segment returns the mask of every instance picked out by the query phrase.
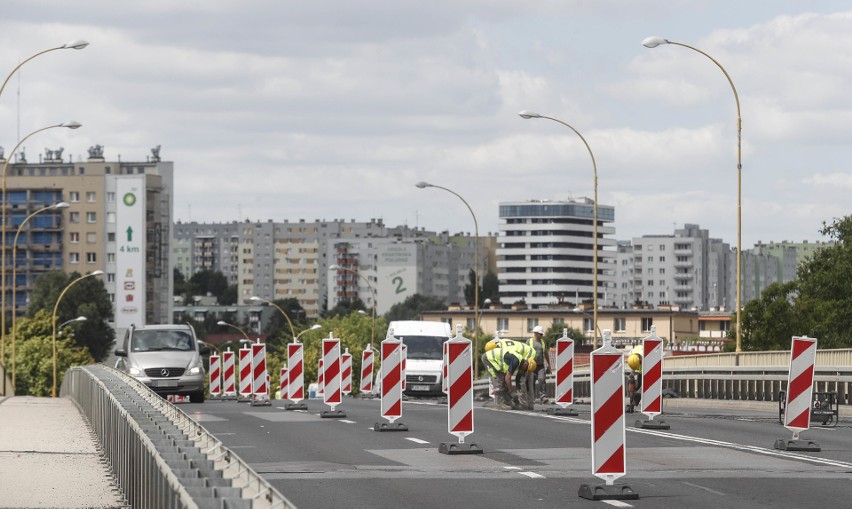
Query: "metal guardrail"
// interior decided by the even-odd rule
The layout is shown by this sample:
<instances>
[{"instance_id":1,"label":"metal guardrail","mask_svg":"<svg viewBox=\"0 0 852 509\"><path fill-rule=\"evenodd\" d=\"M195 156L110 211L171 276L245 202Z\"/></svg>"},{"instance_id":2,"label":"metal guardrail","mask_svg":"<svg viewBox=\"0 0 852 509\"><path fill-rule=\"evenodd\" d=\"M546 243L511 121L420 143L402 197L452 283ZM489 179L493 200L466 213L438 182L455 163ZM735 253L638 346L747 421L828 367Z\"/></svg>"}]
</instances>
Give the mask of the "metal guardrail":
<instances>
[{"instance_id":1,"label":"metal guardrail","mask_svg":"<svg viewBox=\"0 0 852 509\"><path fill-rule=\"evenodd\" d=\"M220 441L181 411L132 377L103 365L70 368L66 373L61 389L61 396L70 396L82 410L98 438L126 499L132 507L161 509L184 508L192 509L221 508L287 509L296 507Z\"/></svg>"}]
</instances>

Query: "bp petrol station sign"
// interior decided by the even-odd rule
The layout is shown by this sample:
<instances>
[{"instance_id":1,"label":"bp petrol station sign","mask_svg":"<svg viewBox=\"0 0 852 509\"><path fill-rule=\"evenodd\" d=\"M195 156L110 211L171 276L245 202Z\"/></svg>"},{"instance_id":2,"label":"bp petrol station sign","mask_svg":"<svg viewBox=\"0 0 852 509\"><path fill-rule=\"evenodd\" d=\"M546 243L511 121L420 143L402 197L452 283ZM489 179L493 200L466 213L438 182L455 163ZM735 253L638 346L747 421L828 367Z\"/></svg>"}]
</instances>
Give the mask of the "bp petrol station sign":
<instances>
[{"instance_id":1,"label":"bp petrol station sign","mask_svg":"<svg viewBox=\"0 0 852 509\"><path fill-rule=\"evenodd\" d=\"M133 325L145 325L145 230L144 226L145 214L145 186L143 177L116 177L116 194L118 198L116 206L116 257L116 285L115 312L116 328L123 329Z\"/></svg>"}]
</instances>

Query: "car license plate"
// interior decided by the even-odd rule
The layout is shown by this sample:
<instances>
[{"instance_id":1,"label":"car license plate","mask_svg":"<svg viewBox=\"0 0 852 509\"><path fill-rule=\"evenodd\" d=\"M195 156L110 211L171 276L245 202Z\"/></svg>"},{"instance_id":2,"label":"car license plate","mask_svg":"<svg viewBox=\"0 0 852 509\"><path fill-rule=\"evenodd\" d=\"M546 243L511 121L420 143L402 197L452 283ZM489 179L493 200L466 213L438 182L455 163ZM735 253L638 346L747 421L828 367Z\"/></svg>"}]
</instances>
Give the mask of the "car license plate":
<instances>
[{"instance_id":1,"label":"car license plate","mask_svg":"<svg viewBox=\"0 0 852 509\"><path fill-rule=\"evenodd\" d=\"M177 387L178 383L178 380L174 379L164 379L162 380L155 380L154 382L155 386L160 387Z\"/></svg>"},{"instance_id":2,"label":"car license plate","mask_svg":"<svg viewBox=\"0 0 852 509\"><path fill-rule=\"evenodd\" d=\"M428 385L412 385L411 390L414 391L427 391L430 389Z\"/></svg>"}]
</instances>

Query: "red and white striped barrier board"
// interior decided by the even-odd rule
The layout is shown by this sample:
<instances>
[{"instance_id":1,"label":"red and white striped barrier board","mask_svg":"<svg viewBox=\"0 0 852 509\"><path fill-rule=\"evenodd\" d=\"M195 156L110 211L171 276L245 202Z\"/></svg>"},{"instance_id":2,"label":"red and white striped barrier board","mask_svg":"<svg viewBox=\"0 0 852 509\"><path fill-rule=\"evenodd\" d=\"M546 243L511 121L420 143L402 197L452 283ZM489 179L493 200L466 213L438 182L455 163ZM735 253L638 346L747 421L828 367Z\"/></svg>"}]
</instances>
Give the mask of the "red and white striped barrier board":
<instances>
[{"instance_id":1,"label":"red and white striped barrier board","mask_svg":"<svg viewBox=\"0 0 852 509\"><path fill-rule=\"evenodd\" d=\"M573 403L574 369L574 340L567 336L567 329L563 329L563 336L556 341L556 358L555 403L564 409Z\"/></svg>"},{"instance_id":2,"label":"red and white striped barrier board","mask_svg":"<svg viewBox=\"0 0 852 509\"><path fill-rule=\"evenodd\" d=\"M289 379L288 384L288 399L295 403L297 403L304 399L304 380L303 357L303 345L300 343L288 343L288 375Z\"/></svg>"},{"instance_id":3,"label":"red and white striped barrier board","mask_svg":"<svg viewBox=\"0 0 852 509\"><path fill-rule=\"evenodd\" d=\"M352 392L352 356L347 349L341 356L341 390L343 394L348 395Z\"/></svg>"},{"instance_id":4,"label":"red and white striped barrier board","mask_svg":"<svg viewBox=\"0 0 852 509\"><path fill-rule=\"evenodd\" d=\"M817 344L817 339L805 337L792 337L789 377L786 394L786 405L784 415L784 426L795 433L808 429L810 425L811 407L813 396L813 377Z\"/></svg>"},{"instance_id":5,"label":"red and white striped barrier board","mask_svg":"<svg viewBox=\"0 0 852 509\"><path fill-rule=\"evenodd\" d=\"M592 388L591 393L591 430L593 475L606 481L606 485L612 485L614 480L626 474L625 435L624 372L624 353L611 345L611 330L603 330L604 343L602 347L592 352L591 357Z\"/></svg>"},{"instance_id":6,"label":"red and white striped barrier board","mask_svg":"<svg viewBox=\"0 0 852 509\"><path fill-rule=\"evenodd\" d=\"M442 392L447 395L448 391L448 386L447 382L448 378L448 365L447 361L448 357L448 346L446 341L442 345L443 350L442 361Z\"/></svg>"},{"instance_id":7,"label":"red and white striped barrier board","mask_svg":"<svg viewBox=\"0 0 852 509\"><path fill-rule=\"evenodd\" d=\"M373 388L372 384L373 372L373 365L374 351L368 347L362 352L361 373L359 389L362 394L367 394L372 392Z\"/></svg>"},{"instance_id":8,"label":"red and white striped barrier board","mask_svg":"<svg viewBox=\"0 0 852 509\"><path fill-rule=\"evenodd\" d=\"M404 392L406 389L406 373L407 351L407 346L403 342L402 346L401 357L401 388Z\"/></svg>"},{"instance_id":9,"label":"red and white striped barrier board","mask_svg":"<svg viewBox=\"0 0 852 509\"><path fill-rule=\"evenodd\" d=\"M401 341L397 340L389 333L388 338L382 341L380 349L381 355L380 377L381 383L381 415L391 423L402 416L401 405L402 388L401 383L401 368L402 354Z\"/></svg>"},{"instance_id":10,"label":"red and white striped barrier board","mask_svg":"<svg viewBox=\"0 0 852 509\"><path fill-rule=\"evenodd\" d=\"M288 374L289 371L287 367L280 367L279 384L279 399L286 399L288 394L289 377Z\"/></svg>"},{"instance_id":11,"label":"red and white striped barrier board","mask_svg":"<svg viewBox=\"0 0 852 509\"><path fill-rule=\"evenodd\" d=\"M448 432L458 437L460 443L464 443L464 437L474 432L473 405L473 393L472 350L471 341L461 335L461 328L459 328L457 336L447 342L448 350Z\"/></svg>"},{"instance_id":12,"label":"red and white striped barrier board","mask_svg":"<svg viewBox=\"0 0 852 509\"><path fill-rule=\"evenodd\" d=\"M252 352L251 348L241 348L239 351L239 395L243 398L250 398L252 394Z\"/></svg>"},{"instance_id":13,"label":"red and white striped barrier board","mask_svg":"<svg viewBox=\"0 0 852 509\"><path fill-rule=\"evenodd\" d=\"M662 413L662 374L663 340L656 336L656 326L651 325L651 335L643 339L643 347L641 401L640 411L651 418Z\"/></svg>"},{"instance_id":14,"label":"red and white striped barrier board","mask_svg":"<svg viewBox=\"0 0 852 509\"><path fill-rule=\"evenodd\" d=\"M255 343L251 345L252 351L252 391L255 397L259 399L269 399L269 391L268 378L266 366L266 349L265 344L259 343Z\"/></svg>"},{"instance_id":15,"label":"red and white striped barrier board","mask_svg":"<svg viewBox=\"0 0 852 509\"><path fill-rule=\"evenodd\" d=\"M317 384L317 389L316 393L317 397L324 399L324 390L325 388L324 379L323 360L322 357L318 359Z\"/></svg>"},{"instance_id":16,"label":"red and white striped barrier board","mask_svg":"<svg viewBox=\"0 0 852 509\"><path fill-rule=\"evenodd\" d=\"M215 354L211 354L209 358L209 392L212 397L220 397L222 388L221 385L221 359L219 355Z\"/></svg>"},{"instance_id":17,"label":"red and white striped barrier board","mask_svg":"<svg viewBox=\"0 0 852 509\"><path fill-rule=\"evenodd\" d=\"M323 377L325 386L324 389L324 403L330 406L333 412L336 406L342 402L341 385L340 356L341 356L340 339L332 337L323 340L322 346L323 356Z\"/></svg>"},{"instance_id":18,"label":"red and white striped barrier board","mask_svg":"<svg viewBox=\"0 0 852 509\"><path fill-rule=\"evenodd\" d=\"M235 378L235 353L229 349L223 353L223 389L224 397L235 397L237 393L236 391Z\"/></svg>"}]
</instances>

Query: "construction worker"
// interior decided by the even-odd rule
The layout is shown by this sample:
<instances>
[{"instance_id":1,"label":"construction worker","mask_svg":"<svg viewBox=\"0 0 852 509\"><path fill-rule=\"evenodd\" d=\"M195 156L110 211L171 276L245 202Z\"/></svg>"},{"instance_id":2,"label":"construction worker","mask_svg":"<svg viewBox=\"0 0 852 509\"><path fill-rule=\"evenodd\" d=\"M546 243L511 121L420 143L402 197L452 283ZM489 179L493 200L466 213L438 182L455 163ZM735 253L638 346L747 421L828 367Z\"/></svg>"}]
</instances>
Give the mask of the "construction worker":
<instances>
[{"instance_id":1,"label":"construction worker","mask_svg":"<svg viewBox=\"0 0 852 509\"><path fill-rule=\"evenodd\" d=\"M631 399L630 403L631 407L638 405L641 399L642 373L643 366L642 365L644 349L643 344L641 343L632 349L628 355L627 362L628 365L635 374L636 381L631 394Z\"/></svg>"},{"instance_id":2,"label":"construction worker","mask_svg":"<svg viewBox=\"0 0 852 509\"><path fill-rule=\"evenodd\" d=\"M523 382L526 378L526 374L535 370L536 365L533 356L525 357L519 355L513 345L505 345L505 347L493 347L494 343L489 342L486 346L487 350L482 356L482 362L492 379L494 385L496 402L495 407L504 409L521 407L520 396L519 392L524 390ZM514 375L515 381L514 387L512 381Z\"/></svg>"},{"instance_id":3,"label":"construction worker","mask_svg":"<svg viewBox=\"0 0 852 509\"><path fill-rule=\"evenodd\" d=\"M538 325L533 328L533 337L528 340L528 345L532 347L535 351L535 359L537 367L535 378L537 381L537 393L534 397L542 403L547 403L546 376L551 369L550 361L544 341L543 337L544 333L544 328Z\"/></svg>"}]
</instances>

